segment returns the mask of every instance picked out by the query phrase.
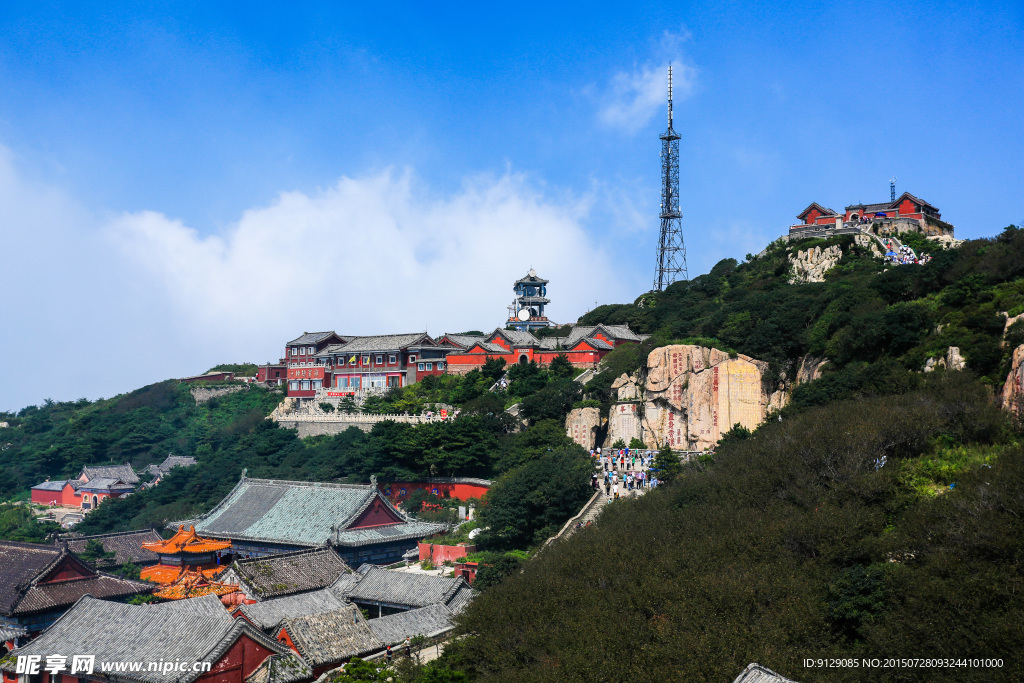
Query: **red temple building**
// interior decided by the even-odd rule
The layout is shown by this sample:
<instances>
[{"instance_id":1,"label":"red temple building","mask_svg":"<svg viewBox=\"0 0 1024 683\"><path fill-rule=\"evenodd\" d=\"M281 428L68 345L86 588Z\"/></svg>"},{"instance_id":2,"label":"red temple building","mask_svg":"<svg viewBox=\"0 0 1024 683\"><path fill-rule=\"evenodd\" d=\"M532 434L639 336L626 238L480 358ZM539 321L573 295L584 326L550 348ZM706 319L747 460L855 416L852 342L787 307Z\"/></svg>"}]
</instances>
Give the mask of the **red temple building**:
<instances>
[{"instance_id":1,"label":"red temple building","mask_svg":"<svg viewBox=\"0 0 1024 683\"><path fill-rule=\"evenodd\" d=\"M801 222L790 227L790 233L806 231L809 226L817 226L839 228L892 221L898 221L902 223L916 223L916 230L926 235L953 235L953 226L941 220L939 209L924 200L906 192L892 201L868 204L860 203L847 206L841 214L814 201L796 217Z\"/></svg>"},{"instance_id":2,"label":"red temple building","mask_svg":"<svg viewBox=\"0 0 1024 683\"><path fill-rule=\"evenodd\" d=\"M445 335L440 342L453 348L448 354L448 373L462 374L483 366L489 359L500 358L505 360L507 365L533 362L547 366L559 355L565 355L573 366L579 368L594 368L609 351L624 343L638 343L647 337L631 331L627 325L599 325L593 326L574 326L567 337L546 337L538 338L528 331L497 329L488 336L470 338L465 335Z\"/></svg>"}]
</instances>

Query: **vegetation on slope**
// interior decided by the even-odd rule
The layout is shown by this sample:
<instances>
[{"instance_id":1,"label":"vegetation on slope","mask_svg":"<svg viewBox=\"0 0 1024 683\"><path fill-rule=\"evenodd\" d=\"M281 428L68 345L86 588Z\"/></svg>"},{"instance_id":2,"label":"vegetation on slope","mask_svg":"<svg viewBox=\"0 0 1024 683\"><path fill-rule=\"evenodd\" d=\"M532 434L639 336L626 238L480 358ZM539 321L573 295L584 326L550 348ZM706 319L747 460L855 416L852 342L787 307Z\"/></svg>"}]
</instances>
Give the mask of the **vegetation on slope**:
<instances>
[{"instance_id":1,"label":"vegetation on slope","mask_svg":"<svg viewBox=\"0 0 1024 683\"><path fill-rule=\"evenodd\" d=\"M938 373L909 394L835 402L762 427L751 436L722 443L713 462L691 465L678 481L638 499L611 504L597 524L554 546L478 598L466 612L459 629L469 636L448 656L446 665L480 680L566 681L571 680L730 680L753 660L799 680L863 680L865 673L855 669L805 670L804 657L1004 657L1003 670L938 669L927 672L930 680L1020 679L1023 664L1017 655L1024 642L1018 619L1024 608L1021 564L1024 559L1024 450L991 401L986 387L963 373Z\"/></svg>"}]
</instances>

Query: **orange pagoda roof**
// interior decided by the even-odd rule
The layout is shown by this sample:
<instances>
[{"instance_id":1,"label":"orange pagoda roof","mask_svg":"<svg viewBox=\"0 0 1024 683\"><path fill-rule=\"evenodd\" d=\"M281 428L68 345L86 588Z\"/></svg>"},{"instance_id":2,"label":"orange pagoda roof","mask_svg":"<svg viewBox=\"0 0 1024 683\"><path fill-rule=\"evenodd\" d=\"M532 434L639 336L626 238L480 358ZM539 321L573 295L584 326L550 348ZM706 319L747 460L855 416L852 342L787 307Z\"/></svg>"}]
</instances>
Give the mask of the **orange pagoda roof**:
<instances>
[{"instance_id":1,"label":"orange pagoda roof","mask_svg":"<svg viewBox=\"0 0 1024 683\"><path fill-rule=\"evenodd\" d=\"M171 600L176 600L203 596L210 594L221 596L237 592L239 586L224 584L210 580L202 572L190 570L183 570L174 582L153 593L155 597Z\"/></svg>"},{"instance_id":2,"label":"orange pagoda roof","mask_svg":"<svg viewBox=\"0 0 1024 683\"><path fill-rule=\"evenodd\" d=\"M179 579L183 574L194 573L202 574L206 579L211 579L221 572L224 571L225 567L219 566L207 569L198 569L179 566L165 565L158 564L143 568L140 572L140 579L164 585L170 585Z\"/></svg>"},{"instance_id":3,"label":"orange pagoda roof","mask_svg":"<svg viewBox=\"0 0 1024 683\"><path fill-rule=\"evenodd\" d=\"M197 553L204 553L231 548L231 542L203 538L197 535L193 526L189 527L179 526L179 530L172 538L158 542L148 542L140 544L142 548L160 554Z\"/></svg>"}]
</instances>

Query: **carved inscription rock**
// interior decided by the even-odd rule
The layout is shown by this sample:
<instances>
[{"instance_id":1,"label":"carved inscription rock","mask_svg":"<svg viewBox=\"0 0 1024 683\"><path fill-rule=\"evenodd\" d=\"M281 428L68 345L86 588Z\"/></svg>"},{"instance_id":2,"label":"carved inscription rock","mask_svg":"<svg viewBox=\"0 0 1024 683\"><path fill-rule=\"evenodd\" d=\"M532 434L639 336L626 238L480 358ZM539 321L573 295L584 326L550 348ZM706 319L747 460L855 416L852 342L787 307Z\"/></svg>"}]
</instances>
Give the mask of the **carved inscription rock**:
<instances>
[{"instance_id":1,"label":"carved inscription rock","mask_svg":"<svg viewBox=\"0 0 1024 683\"><path fill-rule=\"evenodd\" d=\"M573 441L589 450L595 447L596 433L601 421L599 408L593 407L572 409L566 419L566 433Z\"/></svg>"}]
</instances>

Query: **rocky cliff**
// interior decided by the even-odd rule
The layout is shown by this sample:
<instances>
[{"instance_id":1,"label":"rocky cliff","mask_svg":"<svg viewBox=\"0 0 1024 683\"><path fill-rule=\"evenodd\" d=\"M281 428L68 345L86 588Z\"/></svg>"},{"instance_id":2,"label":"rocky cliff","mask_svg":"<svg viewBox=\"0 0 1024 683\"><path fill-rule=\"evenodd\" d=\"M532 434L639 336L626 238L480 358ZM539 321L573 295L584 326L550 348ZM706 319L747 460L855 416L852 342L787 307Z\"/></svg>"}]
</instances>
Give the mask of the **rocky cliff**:
<instances>
[{"instance_id":1,"label":"rocky cliff","mask_svg":"<svg viewBox=\"0 0 1024 683\"><path fill-rule=\"evenodd\" d=\"M789 258L791 269L791 274L789 280L789 284L816 282L824 282L825 273L837 264L842 257L843 253L840 245L833 245L827 248L813 247L807 250L800 250L795 254L790 254Z\"/></svg>"},{"instance_id":2,"label":"rocky cliff","mask_svg":"<svg viewBox=\"0 0 1024 683\"><path fill-rule=\"evenodd\" d=\"M643 376L620 376L612 386L618 397L610 411L604 445L609 446L620 439L628 444L635 437L653 448L667 443L675 449L697 451L713 448L723 434L737 424L754 430L770 411L780 409L786 402L785 387L769 382L768 364L741 354L734 357L720 350L692 345L672 345L656 349L649 354ZM596 434L599 416L582 414L589 409L573 410L566 422L567 433L585 447L593 447L577 436L589 425Z\"/></svg>"},{"instance_id":3,"label":"rocky cliff","mask_svg":"<svg viewBox=\"0 0 1024 683\"><path fill-rule=\"evenodd\" d=\"M1017 415L1024 417L1024 343L1015 349L1012 356L1011 368L1003 388L1002 401L1003 408Z\"/></svg>"}]
</instances>

